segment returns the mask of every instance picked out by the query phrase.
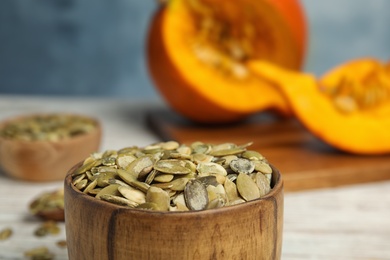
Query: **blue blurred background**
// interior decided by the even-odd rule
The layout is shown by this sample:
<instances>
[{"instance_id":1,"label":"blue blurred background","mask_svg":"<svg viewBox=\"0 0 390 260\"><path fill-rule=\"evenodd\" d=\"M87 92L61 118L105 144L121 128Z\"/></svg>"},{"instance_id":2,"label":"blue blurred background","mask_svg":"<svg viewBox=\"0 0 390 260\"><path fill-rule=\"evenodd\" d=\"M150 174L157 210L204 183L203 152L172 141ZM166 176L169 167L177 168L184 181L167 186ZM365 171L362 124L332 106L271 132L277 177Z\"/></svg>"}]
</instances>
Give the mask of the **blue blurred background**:
<instances>
[{"instance_id":1,"label":"blue blurred background","mask_svg":"<svg viewBox=\"0 0 390 260\"><path fill-rule=\"evenodd\" d=\"M152 0L0 0L0 94L24 94L66 96L105 96L129 99L160 99L148 75L145 59L144 45L149 22L157 6L157 1ZM386 60L390 59L390 0L352 0L322 1L302 0L310 26L309 45L305 70L319 75L334 66L346 60L364 56L373 56Z\"/></svg>"}]
</instances>

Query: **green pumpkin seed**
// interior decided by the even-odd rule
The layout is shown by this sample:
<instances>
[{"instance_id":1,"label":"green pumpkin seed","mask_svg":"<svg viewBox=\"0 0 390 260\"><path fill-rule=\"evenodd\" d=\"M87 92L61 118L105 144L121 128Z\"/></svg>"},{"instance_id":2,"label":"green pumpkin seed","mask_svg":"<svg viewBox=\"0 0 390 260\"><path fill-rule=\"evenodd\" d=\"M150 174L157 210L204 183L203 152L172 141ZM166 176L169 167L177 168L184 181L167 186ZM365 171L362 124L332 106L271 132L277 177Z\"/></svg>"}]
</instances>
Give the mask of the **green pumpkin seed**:
<instances>
[{"instance_id":1,"label":"green pumpkin seed","mask_svg":"<svg viewBox=\"0 0 390 260\"><path fill-rule=\"evenodd\" d=\"M94 197L96 197L96 195L103 189L101 188L95 188L90 190L89 189L88 194L95 196Z\"/></svg>"},{"instance_id":2,"label":"green pumpkin seed","mask_svg":"<svg viewBox=\"0 0 390 260\"><path fill-rule=\"evenodd\" d=\"M101 165L102 161L101 159L96 159L98 160L90 160L89 162L85 163L73 172L72 176L74 177L83 173L84 173L89 170L93 167L100 165Z\"/></svg>"},{"instance_id":3,"label":"green pumpkin seed","mask_svg":"<svg viewBox=\"0 0 390 260\"><path fill-rule=\"evenodd\" d=\"M143 192L134 188L130 187L123 186L119 186L118 189L118 190L125 198L138 204L141 204L146 202L146 194Z\"/></svg>"},{"instance_id":4,"label":"green pumpkin seed","mask_svg":"<svg viewBox=\"0 0 390 260\"><path fill-rule=\"evenodd\" d=\"M269 182L269 181L265 175L259 172L257 173L256 174L255 181L260 192L260 197L262 197L269 193L271 189Z\"/></svg>"},{"instance_id":5,"label":"green pumpkin seed","mask_svg":"<svg viewBox=\"0 0 390 260\"><path fill-rule=\"evenodd\" d=\"M250 160L260 160L260 161L265 159L265 157L263 155L256 151L249 150L247 151L246 151L242 153L242 157Z\"/></svg>"},{"instance_id":6,"label":"green pumpkin seed","mask_svg":"<svg viewBox=\"0 0 390 260\"><path fill-rule=\"evenodd\" d=\"M211 154L213 154L215 152L220 151L229 150L237 148L237 145L233 143L223 143L221 144L213 145L212 147Z\"/></svg>"},{"instance_id":7,"label":"green pumpkin seed","mask_svg":"<svg viewBox=\"0 0 390 260\"><path fill-rule=\"evenodd\" d=\"M151 156L146 155L141 157L140 157L135 160L131 162L125 170L129 172L137 178L138 178L139 174L145 169L149 169L151 170L154 163Z\"/></svg>"},{"instance_id":8,"label":"green pumpkin seed","mask_svg":"<svg viewBox=\"0 0 390 260\"><path fill-rule=\"evenodd\" d=\"M164 183L169 182L173 180L174 176L173 174L160 174L154 177L154 181L158 182L162 182Z\"/></svg>"},{"instance_id":9,"label":"green pumpkin seed","mask_svg":"<svg viewBox=\"0 0 390 260\"><path fill-rule=\"evenodd\" d=\"M270 165L266 162L262 161L255 161L253 162L255 166L255 170L260 172L264 174L270 174L272 173L272 169Z\"/></svg>"},{"instance_id":10,"label":"green pumpkin seed","mask_svg":"<svg viewBox=\"0 0 390 260\"><path fill-rule=\"evenodd\" d=\"M229 202L236 200L239 196L237 191L237 187L235 183L228 178L226 178L224 185L224 186Z\"/></svg>"},{"instance_id":11,"label":"green pumpkin seed","mask_svg":"<svg viewBox=\"0 0 390 260\"><path fill-rule=\"evenodd\" d=\"M158 173L158 171L156 170L151 170L147 176L145 180L145 183L150 184L152 183L155 178L155 177Z\"/></svg>"},{"instance_id":12,"label":"green pumpkin seed","mask_svg":"<svg viewBox=\"0 0 390 260\"><path fill-rule=\"evenodd\" d=\"M126 147L118 150L118 155L124 154L127 155L133 155L140 150L138 147L134 146L130 147Z\"/></svg>"},{"instance_id":13,"label":"green pumpkin seed","mask_svg":"<svg viewBox=\"0 0 390 260\"><path fill-rule=\"evenodd\" d=\"M181 154L190 155L192 154L192 149L190 147L186 146L181 146L177 148L176 151Z\"/></svg>"},{"instance_id":14,"label":"green pumpkin seed","mask_svg":"<svg viewBox=\"0 0 390 260\"><path fill-rule=\"evenodd\" d=\"M82 179L84 180L79 181L75 186L77 189L82 190L87 186L88 182L88 180L86 179Z\"/></svg>"},{"instance_id":15,"label":"green pumpkin seed","mask_svg":"<svg viewBox=\"0 0 390 260\"><path fill-rule=\"evenodd\" d=\"M108 182L110 184L117 184L121 186L130 187L130 185L125 182L121 180L112 178L113 179L109 179Z\"/></svg>"},{"instance_id":16,"label":"green pumpkin seed","mask_svg":"<svg viewBox=\"0 0 390 260\"><path fill-rule=\"evenodd\" d=\"M230 166L231 161L238 159L239 158L235 155L229 155L221 157L221 159L224 159L224 163L222 164L229 166Z\"/></svg>"},{"instance_id":17,"label":"green pumpkin seed","mask_svg":"<svg viewBox=\"0 0 390 260\"><path fill-rule=\"evenodd\" d=\"M73 179L72 184L75 185L76 185L87 176L86 175L85 173L82 174L77 176Z\"/></svg>"},{"instance_id":18,"label":"green pumpkin seed","mask_svg":"<svg viewBox=\"0 0 390 260\"><path fill-rule=\"evenodd\" d=\"M256 184L250 176L244 173L240 173L237 178L236 183L238 192L244 200L248 201L260 198L260 192L257 185Z\"/></svg>"},{"instance_id":19,"label":"green pumpkin seed","mask_svg":"<svg viewBox=\"0 0 390 260\"><path fill-rule=\"evenodd\" d=\"M124 181L128 184L130 185L134 182L137 181L137 177L139 177L135 174L129 171L121 170L123 169L118 169L117 172L118 176Z\"/></svg>"},{"instance_id":20,"label":"green pumpkin seed","mask_svg":"<svg viewBox=\"0 0 390 260\"><path fill-rule=\"evenodd\" d=\"M185 167L185 161L181 160L174 159L170 160L161 160L155 163L154 168L155 169L161 172L169 174L187 174L191 172L191 171L189 168Z\"/></svg>"},{"instance_id":21,"label":"green pumpkin seed","mask_svg":"<svg viewBox=\"0 0 390 260\"><path fill-rule=\"evenodd\" d=\"M102 155L102 157L103 159L107 159L107 162L111 162L112 158L112 157L116 158L118 154L119 153L115 150L106 150ZM104 160L103 161L104 163Z\"/></svg>"},{"instance_id":22,"label":"green pumpkin seed","mask_svg":"<svg viewBox=\"0 0 390 260\"><path fill-rule=\"evenodd\" d=\"M102 160L102 164L105 166L112 166L116 165L116 157L103 157Z\"/></svg>"},{"instance_id":23,"label":"green pumpkin seed","mask_svg":"<svg viewBox=\"0 0 390 260\"><path fill-rule=\"evenodd\" d=\"M235 155L243 153L245 150L245 148L236 147L236 148L221 150L215 151L210 153L211 155L220 157L222 156Z\"/></svg>"},{"instance_id":24,"label":"green pumpkin seed","mask_svg":"<svg viewBox=\"0 0 390 260\"><path fill-rule=\"evenodd\" d=\"M83 193L88 193L92 190L96 188L97 184L97 180L96 179L92 181L87 185L83 191Z\"/></svg>"},{"instance_id":25,"label":"green pumpkin seed","mask_svg":"<svg viewBox=\"0 0 390 260\"><path fill-rule=\"evenodd\" d=\"M118 176L117 172L104 172L106 173L101 173L96 176L97 186L101 187L105 187L105 186L109 185L109 181L110 179L114 179Z\"/></svg>"},{"instance_id":26,"label":"green pumpkin seed","mask_svg":"<svg viewBox=\"0 0 390 260\"><path fill-rule=\"evenodd\" d=\"M97 167L97 173L116 173L117 168L115 164L115 167L109 166L103 166Z\"/></svg>"},{"instance_id":27,"label":"green pumpkin seed","mask_svg":"<svg viewBox=\"0 0 390 260\"><path fill-rule=\"evenodd\" d=\"M212 162L212 161L214 157L210 155L206 154L198 153L191 155L191 160L198 164L201 163L203 163Z\"/></svg>"},{"instance_id":28,"label":"green pumpkin seed","mask_svg":"<svg viewBox=\"0 0 390 260\"><path fill-rule=\"evenodd\" d=\"M198 174L201 176L205 176L214 174L219 175L226 176L227 174L227 173L226 169L219 164L211 162L207 163L199 163L197 167Z\"/></svg>"},{"instance_id":29,"label":"green pumpkin seed","mask_svg":"<svg viewBox=\"0 0 390 260\"><path fill-rule=\"evenodd\" d=\"M146 202L150 203L154 203L158 209L159 210L164 211L168 211L170 203L170 197L167 192L160 188L151 186L148 190L146 194Z\"/></svg>"},{"instance_id":30,"label":"green pumpkin seed","mask_svg":"<svg viewBox=\"0 0 390 260\"><path fill-rule=\"evenodd\" d=\"M96 196L96 198L101 199L99 198L103 195L116 195L116 196L120 195L118 188L120 185L115 184L111 184L100 190L100 191Z\"/></svg>"},{"instance_id":31,"label":"green pumpkin seed","mask_svg":"<svg viewBox=\"0 0 390 260\"><path fill-rule=\"evenodd\" d=\"M134 155L130 154L118 154L118 157L116 159L116 163L120 169L126 169L130 164L132 162L137 159L136 158Z\"/></svg>"},{"instance_id":32,"label":"green pumpkin seed","mask_svg":"<svg viewBox=\"0 0 390 260\"><path fill-rule=\"evenodd\" d=\"M188 160L192 158L190 155L184 154L173 152L171 152L169 158L174 159Z\"/></svg>"},{"instance_id":33,"label":"green pumpkin seed","mask_svg":"<svg viewBox=\"0 0 390 260\"><path fill-rule=\"evenodd\" d=\"M195 142L191 144L191 148L192 148L194 154L199 153L203 154L207 154L211 151L212 147L211 145L202 143L203 142Z\"/></svg>"},{"instance_id":34,"label":"green pumpkin seed","mask_svg":"<svg viewBox=\"0 0 390 260\"><path fill-rule=\"evenodd\" d=\"M167 150L174 150L178 148L179 148L180 144L178 142L174 141L168 141L166 142L160 144L160 145L162 149Z\"/></svg>"},{"instance_id":35,"label":"green pumpkin seed","mask_svg":"<svg viewBox=\"0 0 390 260\"><path fill-rule=\"evenodd\" d=\"M214 209L224 207L226 203L222 198L217 198L212 200L208 203L207 209Z\"/></svg>"},{"instance_id":36,"label":"green pumpkin seed","mask_svg":"<svg viewBox=\"0 0 390 260\"><path fill-rule=\"evenodd\" d=\"M127 199L122 197L109 194L104 194L100 196L100 199L108 202L116 204L122 206L127 206L133 208L134 208L139 205L138 204Z\"/></svg>"}]
</instances>

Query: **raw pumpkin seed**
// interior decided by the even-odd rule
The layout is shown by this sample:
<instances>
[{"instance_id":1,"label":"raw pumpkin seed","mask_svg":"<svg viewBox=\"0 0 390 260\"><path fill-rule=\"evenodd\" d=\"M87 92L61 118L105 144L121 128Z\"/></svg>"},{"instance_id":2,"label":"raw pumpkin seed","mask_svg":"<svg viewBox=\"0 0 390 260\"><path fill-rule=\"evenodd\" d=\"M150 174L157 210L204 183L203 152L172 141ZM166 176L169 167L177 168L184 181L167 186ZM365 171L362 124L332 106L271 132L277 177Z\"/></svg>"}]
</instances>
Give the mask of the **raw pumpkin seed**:
<instances>
[{"instance_id":1,"label":"raw pumpkin seed","mask_svg":"<svg viewBox=\"0 0 390 260\"><path fill-rule=\"evenodd\" d=\"M151 186L148 190L146 194L146 202L155 204L157 209L163 211L168 211L170 203L170 198L167 192L162 189L157 187Z\"/></svg>"},{"instance_id":2,"label":"raw pumpkin seed","mask_svg":"<svg viewBox=\"0 0 390 260\"><path fill-rule=\"evenodd\" d=\"M102 194L101 196L100 194L100 199L115 204L123 206L135 207L139 205L138 204L127 199L119 196L108 194Z\"/></svg>"},{"instance_id":3,"label":"raw pumpkin seed","mask_svg":"<svg viewBox=\"0 0 390 260\"><path fill-rule=\"evenodd\" d=\"M224 176L228 175L226 169L219 164L211 162L208 163L199 163L197 167L198 174L201 176L207 176L212 174L216 174Z\"/></svg>"},{"instance_id":4,"label":"raw pumpkin seed","mask_svg":"<svg viewBox=\"0 0 390 260\"><path fill-rule=\"evenodd\" d=\"M60 228L55 221L44 221L34 232L35 236L41 237L49 235L56 235L60 233Z\"/></svg>"},{"instance_id":5,"label":"raw pumpkin seed","mask_svg":"<svg viewBox=\"0 0 390 260\"><path fill-rule=\"evenodd\" d=\"M229 143L216 145L199 142L195 142L188 146L174 141L153 144L144 148L132 147L123 148L117 151L111 150L101 153L95 153L85 159L84 163L72 174L72 186L88 195L121 206L149 210L172 211L205 210L234 205L265 196L271 190L272 168L264 157L259 152L246 149L251 143L240 145Z\"/></svg>"},{"instance_id":6,"label":"raw pumpkin seed","mask_svg":"<svg viewBox=\"0 0 390 260\"><path fill-rule=\"evenodd\" d=\"M115 184L111 184L100 190L100 191L96 196L96 198L101 199L99 198L103 195L120 195L118 189L118 187L121 185Z\"/></svg>"},{"instance_id":7,"label":"raw pumpkin seed","mask_svg":"<svg viewBox=\"0 0 390 260\"><path fill-rule=\"evenodd\" d=\"M53 253L51 253L47 247L37 247L24 252L24 254L27 258L28 257L33 260L51 260L55 257Z\"/></svg>"},{"instance_id":8,"label":"raw pumpkin seed","mask_svg":"<svg viewBox=\"0 0 390 260\"><path fill-rule=\"evenodd\" d=\"M202 210L207 208L208 204L209 203L207 190L203 183L197 180L192 180L187 183L187 184L184 190L184 196L186 203L186 205L189 209L194 210Z\"/></svg>"},{"instance_id":9,"label":"raw pumpkin seed","mask_svg":"<svg viewBox=\"0 0 390 260\"><path fill-rule=\"evenodd\" d=\"M264 161L254 161L255 170L260 172L264 174L270 174L272 173L272 169L269 164Z\"/></svg>"},{"instance_id":10,"label":"raw pumpkin seed","mask_svg":"<svg viewBox=\"0 0 390 260\"><path fill-rule=\"evenodd\" d=\"M263 155L256 151L249 150L247 151L246 151L242 153L242 157L247 159L255 161L258 160L263 160L265 159Z\"/></svg>"},{"instance_id":11,"label":"raw pumpkin seed","mask_svg":"<svg viewBox=\"0 0 390 260\"><path fill-rule=\"evenodd\" d=\"M264 196L270 192L270 188L269 181L265 175L260 172L257 172L255 176L255 181L259 189L261 198L263 196Z\"/></svg>"},{"instance_id":12,"label":"raw pumpkin seed","mask_svg":"<svg viewBox=\"0 0 390 260\"><path fill-rule=\"evenodd\" d=\"M260 192L256 184L250 176L244 173L240 173L237 178L237 189L242 198L247 201L253 200L259 198L260 198Z\"/></svg>"},{"instance_id":13,"label":"raw pumpkin seed","mask_svg":"<svg viewBox=\"0 0 390 260\"><path fill-rule=\"evenodd\" d=\"M34 115L18 120L9 123L0 130L0 137L10 139L30 141L51 141L55 142L63 139L67 139L72 137L90 132L97 127L97 123L92 119L85 117L76 115L54 114L49 114L45 115Z\"/></svg>"},{"instance_id":14,"label":"raw pumpkin seed","mask_svg":"<svg viewBox=\"0 0 390 260\"><path fill-rule=\"evenodd\" d=\"M38 195L37 198L33 199L29 206L29 210L31 214L39 216L43 216L44 215L46 219L53 219L57 218L58 212L63 214L64 210L64 191L61 187L60 189L43 193Z\"/></svg>"},{"instance_id":15,"label":"raw pumpkin seed","mask_svg":"<svg viewBox=\"0 0 390 260\"><path fill-rule=\"evenodd\" d=\"M60 240L56 242L56 245L61 248L66 248L67 247L67 243L66 240Z\"/></svg>"},{"instance_id":16,"label":"raw pumpkin seed","mask_svg":"<svg viewBox=\"0 0 390 260\"><path fill-rule=\"evenodd\" d=\"M146 194L141 191L131 187L120 186L119 185L118 190L121 194L123 196L127 199L134 202L135 203L139 204L138 205L146 202Z\"/></svg>"},{"instance_id":17,"label":"raw pumpkin seed","mask_svg":"<svg viewBox=\"0 0 390 260\"><path fill-rule=\"evenodd\" d=\"M0 241L3 241L9 239L13 233L12 229L10 228L5 228L2 230L0 230Z\"/></svg>"},{"instance_id":18,"label":"raw pumpkin seed","mask_svg":"<svg viewBox=\"0 0 390 260\"><path fill-rule=\"evenodd\" d=\"M176 159L171 159L173 160L161 160L157 162L154 166L154 170L155 169L161 172L169 174L187 174L191 172L191 171L189 168L185 167L185 161Z\"/></svg>"},{"instance_id":19,"label":"raw pumpkin seed","mask_svg":"<svg viewBox=\"0 0 390 260\"><path fill-rule=\"evenodd\" d=\"M174 177L174 175L170 174L160 174L156 176L155 176L153 180L157 182L168 182L172 181L172 180Z\"/></svg>"},{"instance_id":20,"label":"raw pumpkin seed","mask_svg":"<svg viewBox=\"0 0 390 260\"><path fill-rule=\"evenodd\" d=\"M239 159L232 160L230 163L230 167L234 172L239 173L243 173L247 174L252 173L255 168L255 167L254 163L250 160L243 158L237 158Z\"/></svg>"},{"instance_id":21,"label":"raw pumpkin seed","mask_svg":"<svg viewBox=\"0 0 390 260\"><path fill-rule=\"evenodd\" d=\"M125 170L136 176L137 179L139 175L139 174L144 171L145 174L145 170L143 169L151 169L154 163L151 156L143 156L139 158L138 158L129 164Z\"/></svg>"},{"instance_id":22,"label":"raw pumpkin seed","mask_svg":"<svg viewBox=\"0 0 390 260\"><path fill-rule=\"evenodd\" d=\"M229 201L233 201L239 198L239 196L237 190L236 184L228 178L226 178L224 185L225 190Z\"/></svg>"}]
</instances>

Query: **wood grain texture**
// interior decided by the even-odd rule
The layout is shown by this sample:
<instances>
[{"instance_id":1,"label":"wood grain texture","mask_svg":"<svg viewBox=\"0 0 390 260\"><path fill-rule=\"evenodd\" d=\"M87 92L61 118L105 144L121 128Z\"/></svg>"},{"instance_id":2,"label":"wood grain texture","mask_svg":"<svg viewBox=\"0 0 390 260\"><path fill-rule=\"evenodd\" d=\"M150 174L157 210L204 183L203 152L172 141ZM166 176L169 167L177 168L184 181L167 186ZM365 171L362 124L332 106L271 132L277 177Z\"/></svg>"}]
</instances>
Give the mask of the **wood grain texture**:
<instances>
[{"instance_id":1,"label":"wood grain texture","mask_svg":"<svg viewBox=\"0 0 390 260\"><path fill-rule=\"evenodd\" d=\"M194 141L200 141L213 143L230 142L241 144L249 142L253 142L251 149L258 150L274 165L282 172L286 191L294 191L318 188L333 187L345 185L378 181L390 179L390 155L366 156L356 155L340 152L317 139L306 130L296 120L278 118L269 114L261 114L244 122L219 126L210 126L193 124L181 118L166 110L156 110L149 113L147 122L150 128L164 140L176 140L182 143L190 143Z\"/></svg>"},{"instance_id":2,"label":"wood grain texture","mask_svg":"<svg viewBox=\"0 0 390 260\"><path fill-rule=\"evenodd\" d=\"M261 199L224 208L194 212L162 212L132 209L127 207L117 206L94 198L75 189L71 183L71 175L67 176L65 182L65 218L69 260L106 259L114 260L131 259L195 259L252 259L277 260L281 258L283 223L283 183L277 170L273 177L273 188L270 193Z\"/></svg>"}]
</instances>

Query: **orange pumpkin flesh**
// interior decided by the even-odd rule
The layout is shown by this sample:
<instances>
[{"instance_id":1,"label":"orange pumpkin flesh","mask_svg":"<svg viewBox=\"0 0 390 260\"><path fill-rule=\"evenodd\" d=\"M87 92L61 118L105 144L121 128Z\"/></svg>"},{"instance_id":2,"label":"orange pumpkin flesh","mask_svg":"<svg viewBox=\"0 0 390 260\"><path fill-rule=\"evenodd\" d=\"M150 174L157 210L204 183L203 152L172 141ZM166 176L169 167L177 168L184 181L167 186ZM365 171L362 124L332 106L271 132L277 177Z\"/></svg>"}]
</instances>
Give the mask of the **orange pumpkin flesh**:
<instances>
[{"instance_id":1,"label":"orange pumpkin flesh","mask_svg":"<svg viewBox=\"0 0 390 260\"><path fill-rule=\"evenodd\" d=\"M286 1L277 0L271 2L277 9L281 14L281 15L285 20L285 24L290 27L290 32L291 32L295 42L297 43L298 51L298 57L300 57L300 63L295 67L290 68L293 69L297 69L302 68L306 52L307 44L307 31L306 24L305 15L301 6L298 1Z\"/></svg>"},{"instance_id":2,"label":"orange pumpkin flesh","mask_svg":"<svg viewBox=\"0 0 390 260\"><path fill-rule=\"evenodd\" d=\"M273 109L277 110L283 114L289 114L290 110L285 100L274 87L252 73L246 66L248 60L261 58L291 69L300 69L303 59L305 36L304 20L298 4L295 0L280 0L274 2L285 2L296 7L291 9L296 13L283 16L283 12L271 1L262 1L246 0L239 3L219 0L171 0L167 5L157 12L152 21L148 38L148 63L151 75L160 92L174 110L192 120L207 123L218 123L235 121L255 112ZM293 21L292 17L296 17L295 24L290 27L287 21Z\"/></svg>"},{"instance_id":3,"label":"orange pumpkin flesh","mask_svg":"<svg viewBox=\"0 0 390 260\"><path fill-rule=\"evenodd\" d=\"M388 90L387 99L374 106L346 112L339 109L333 98L323 91L323 88L328 88L338 84L346 74L353 75L358 78L368 74L371 69L376 67L379 63L371 59L362 59L341 65L324 76L318 82L315 77L311 75L298 73L285 70L265 62L255 62L249 65L260 74L258 75L266 78L273 84L279 88L289 102L294 113L304 126L316 136L331 145L341 150L352 153L361 154L381 154L390 152L390 81L383 87ZM370 87L366 81L362 88L367 89ZM390 79L390 74L388 74L386 79Z\"/></svg>"}]
</instances>

